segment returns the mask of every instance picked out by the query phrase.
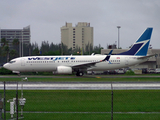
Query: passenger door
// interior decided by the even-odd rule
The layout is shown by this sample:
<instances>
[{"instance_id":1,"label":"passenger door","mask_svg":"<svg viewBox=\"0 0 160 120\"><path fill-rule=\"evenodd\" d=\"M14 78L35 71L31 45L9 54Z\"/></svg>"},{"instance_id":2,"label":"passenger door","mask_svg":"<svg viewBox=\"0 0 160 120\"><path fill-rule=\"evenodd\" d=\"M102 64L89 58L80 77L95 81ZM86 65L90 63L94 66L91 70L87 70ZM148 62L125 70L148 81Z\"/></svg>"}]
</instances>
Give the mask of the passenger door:
<instances>
[{"instance_id":1,"label":"passenger door","mask_svg":"<svg viewBox=\"0 0 160 120\"><path fill-rule=\"evenodd\" d=\"M21 66L25 66L25 59L23 57L21 60Z\"/></svg>"}]
</instances>

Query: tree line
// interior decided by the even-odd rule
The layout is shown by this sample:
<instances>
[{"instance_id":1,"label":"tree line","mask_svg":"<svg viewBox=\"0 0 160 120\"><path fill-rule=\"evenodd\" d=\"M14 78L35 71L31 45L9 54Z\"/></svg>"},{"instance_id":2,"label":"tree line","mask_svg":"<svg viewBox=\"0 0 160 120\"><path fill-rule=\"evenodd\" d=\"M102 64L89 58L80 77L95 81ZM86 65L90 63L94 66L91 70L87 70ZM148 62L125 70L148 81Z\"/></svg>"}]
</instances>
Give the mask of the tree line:
<instances>
[{"instance_id":1,"label":"tree line","mask_svg":"<svg viewBox=\"0 0 160 120\"><path fill-rule=\"evenodd\" d=\"M68 49L66 45L62 44L64 43L55 44L52 42L51 41L50 45L48 41L42 41L41 45L39 46L36 42L31 44L23 44L17 39L15 39L11 42L8 41L4 38L1 39L0 54L0 61L1 65L11 60L11 59L23 56L33 56L50 55L83 55L89 55L93 53L98 54L102 53L101 52L101 49L104 49L100 46L102 45L96 46L93 47L90 43L89 45L89 43L82 49L79 47L77 45L75 49L69 48Z\"/></svg>"}]
</instances>

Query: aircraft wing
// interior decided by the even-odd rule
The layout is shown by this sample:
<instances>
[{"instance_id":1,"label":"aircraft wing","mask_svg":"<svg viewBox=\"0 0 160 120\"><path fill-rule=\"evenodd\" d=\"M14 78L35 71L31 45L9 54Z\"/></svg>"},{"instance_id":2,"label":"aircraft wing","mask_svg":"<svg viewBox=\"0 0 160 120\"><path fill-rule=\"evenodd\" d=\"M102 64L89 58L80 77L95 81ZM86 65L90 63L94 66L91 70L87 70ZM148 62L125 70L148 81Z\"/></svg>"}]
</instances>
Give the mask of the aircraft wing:
<instances>
[{"instance_id":1,"label":"aircraft wing","mask_svg":"<svg viewBox=\"0 0 160 120\"><path fill-rule=\"evenodd\" d=\"M111 55L113 50L111 50L107 56L106 54L106 57L102 60L94 62L87 63L74 65L71 67L74 69L78 68L76 69L86 69L92 66L95 66L96 63L99 63L105 61L109 61L110 57L110 55Z\"/></svg>"},{"instance_id":2,"label":"aircraft wing","mask_svg":"<svg viewBox=\"0 0 160 120\"><path fill-rule=\"evenodd\" d=\"M80 69L86 69L92 66L95 66L95 64L101 62L99 61L95 62L88 63L80 64L79 64L72 66L73 69L77 69L75 68Z\"/></svg>"}]
</instances>

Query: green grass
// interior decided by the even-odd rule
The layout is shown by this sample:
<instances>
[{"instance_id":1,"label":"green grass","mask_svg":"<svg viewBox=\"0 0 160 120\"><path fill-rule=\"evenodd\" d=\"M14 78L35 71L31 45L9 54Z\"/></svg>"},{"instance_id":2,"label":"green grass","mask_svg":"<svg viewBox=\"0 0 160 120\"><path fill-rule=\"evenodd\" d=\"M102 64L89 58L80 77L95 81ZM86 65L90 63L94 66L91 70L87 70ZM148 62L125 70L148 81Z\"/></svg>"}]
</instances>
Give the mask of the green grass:
<instances>
[{"instance_id":1,"label":"green grass","mask_svg":"<svg viewBox=\"0 0 160 120\"><path fill-rule=\"evenodd\" d=\"M30 119L35 120L41 120L39 119L48 120L54 120L52 119L57 120L109 120L111 119L111 115L109 114L72 114L68 113L70 114L46 114L42 116L44 117L37 115L35 117L35 114L32 114L28 116L26 113L27 119L23 119L26 120ZM137 115L133 114L114 114L113 119L116 120L158 120L160 119L160 115L156 114L135 114Z\"/></svg>"},{"instance_id":2,"label":"green grass","mask_svg":"<svg viewBox=\"0 0 160 120\"><path fill-rule=\"evenodd\" d=\"M60 113L55 114L49 113L44 114L42 113L41 115L37 114L30 114L32 113L28 114L27 113L23 115L28 117L23 118L25 119L23 120L109 120L111 119L111 115L109 114L79 114L63 113L64 114ZM160 115L158 114L114 114L113 119L116 120L158 120L160 119Z\"/></svg>"},{"instance_id":3,"label":"green grass","mask_svg":"<svg viewBox=\"0 0 160 120\"><path fill-rule=\"evenodd\" d=\"M40 90L29 90L31 91L24 90L24 96L27 100L24 108L24 111L30 111L35 112L33 111L48 112L64 112L62 113L24 113L25 119L29 120L33 119L36 120L41 120L45 119L49 120L55 118L53 119L59 120L63 119L68 120L72 119L81 120L93 119L97 120L110 119L111 114L109 113L102 113L105 112L111 112L111 91L109 90ZM113 94L114 96L114 109L113 107L114 112L124 112L121 114L114 113L114 118L118 120L131 119L148 119L146 120L160 119L160 114L125 114L125 112L160 112L160 90L114 90ZM7 90L6 93L6 100L10 99L14 97L16 92L14 91ZM9 112L9 103L6 103L6 108ZM73 112L84 112L82 113L71 113ZM19 92L19 98L20 96L20 90ZM86 112L92 112L90 113L84 113Z\"/></svg>"},{"instance_id":4,"label":"green grass","mask_svg":"<svg viewBox=\"0 0 160 120\"><path fill-rule=\"evenodd\" d=\"M26 113L23 115L28 117L24 117L24 119L22 120L109 120L111 119L111 115L107 113L108 114L85 114L69 113L54 113L56 114L50 113L42 113L39 115L40 114L28 113L30 114ZM158 120L160 119L160 115L156 114L135 114L137 115L133 114L114 114L113 118L115 119L113 120Z\"/></svg>"},{"instance_id":5,"label":"green grass","mask_svg":"<svg viewBox=\"0 0 160 120\"><path fill-rule=\"evenodd\" d=\"M24 119L22 120L111 120L111 114L109 113L104 113L100 114L94 113L95 114L87 113L89 114L83 113L24 113ZM115 120L160 120L160 115L158 114L120 114L114 113L113 118ZM10 118L10 116L11 115L7 114L7 118ZM20 115L19 116L20 118Z\"/></svg>"},{"instance_id":6,"label":"green grass","mask_svg":"<svg viewBox=\"0 0 160 120\"><path fill-rule=\"evenodd\" d=\"M45 78L41 77L37 78L38 77L28 77L28 81L31 82L78 82L76 81L81 82L101 82L99 81L103 82L101 81L106 82L118 82L122 81L125 82L123 81L132 82L147 82L145 81L152 82L158 82L160 81L160 77L151 77L153 78L147 77L138 77L134 78L133 76L133 78L129 76L127 77L122 77L112 78L112 76L111 76L108 78L104 78L102 77L101 79L101 76L97 76L93 78L89 77L78 77L64 78L66 77L62 78L55 78L49 77ZM12 78L0 78L0 81L21 81L23 77L14 78L10 77Z\"/></svg>"},{"instance_id":7,"label":"green grass","mask_svg":"<svg viewBox=\"0 0 160 120\"><path fill-rule=\"evenodd\" d=\"M160 103L159 105L160 99L159 101L160 97L160 91L158 90L135 90L137 91L133 90L125 90L121 91L114 91L114 111L120 112L118 111L129 112L138 112L136 111L143 112L160 112Z\"/></svg>"},{"instance_id":8,"label":"green grass","mask_svg":"<svg viewBox=\"0 0 160 120\"><path fill-rule=\"evenodd\" d=\"M61 90L56 91L58 90L52 91L53 90L49 91L24 91L24 96L26 96L27 102L25 109L27 111L38 111L69 112L109 112L111 109L111 91L103 90L71 90L67 91ZM160 91L158 90L115 90L114 93L114 112L160 112Z\"/></svg>"}]
</instances>

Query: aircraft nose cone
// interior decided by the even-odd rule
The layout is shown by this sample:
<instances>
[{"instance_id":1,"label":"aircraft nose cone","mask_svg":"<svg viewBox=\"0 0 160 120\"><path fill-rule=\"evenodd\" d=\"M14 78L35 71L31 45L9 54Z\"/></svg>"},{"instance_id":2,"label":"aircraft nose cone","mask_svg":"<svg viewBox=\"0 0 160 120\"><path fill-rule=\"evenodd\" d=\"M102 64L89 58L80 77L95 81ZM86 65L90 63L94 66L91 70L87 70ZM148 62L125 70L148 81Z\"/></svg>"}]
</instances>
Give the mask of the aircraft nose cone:
<instances>
[{"instance_id":1,"label":"aircraft nose cone","mask_svg":"<svg viewBox=\"0 0 160 120\"><path fill-rule=\"evenodd\" d=\"M7 63L3 65L4 68L9 69L10 67L11 66Z\"/></svg>"}]
</instances>

